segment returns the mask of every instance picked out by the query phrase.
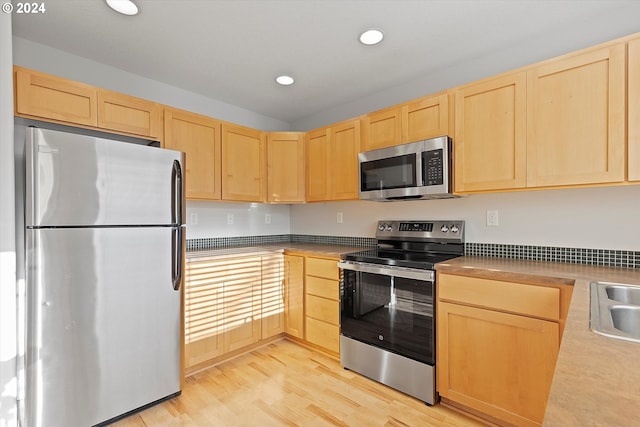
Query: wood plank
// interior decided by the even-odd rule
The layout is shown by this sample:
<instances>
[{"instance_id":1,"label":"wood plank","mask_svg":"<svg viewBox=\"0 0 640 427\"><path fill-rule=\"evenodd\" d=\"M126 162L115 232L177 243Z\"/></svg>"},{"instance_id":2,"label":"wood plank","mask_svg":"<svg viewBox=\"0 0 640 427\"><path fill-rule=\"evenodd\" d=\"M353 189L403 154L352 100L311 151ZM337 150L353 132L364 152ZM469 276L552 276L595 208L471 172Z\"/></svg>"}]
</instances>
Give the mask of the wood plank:
<instances>
[{"instance_id":1,"label":"wood plank","mask_svg":"<svg viewBox=\"0 0 640 427\"><path fill-rule=\"evenodd\" d=\"M205 427L216 426L365 426L478 426L482 424L441 405L430 407L423 402L343 368L337 359L296 344L286 339L265 346L187 378L182 395L112 424L116 427L183 426Z\"/></svg>"}]
</instances>

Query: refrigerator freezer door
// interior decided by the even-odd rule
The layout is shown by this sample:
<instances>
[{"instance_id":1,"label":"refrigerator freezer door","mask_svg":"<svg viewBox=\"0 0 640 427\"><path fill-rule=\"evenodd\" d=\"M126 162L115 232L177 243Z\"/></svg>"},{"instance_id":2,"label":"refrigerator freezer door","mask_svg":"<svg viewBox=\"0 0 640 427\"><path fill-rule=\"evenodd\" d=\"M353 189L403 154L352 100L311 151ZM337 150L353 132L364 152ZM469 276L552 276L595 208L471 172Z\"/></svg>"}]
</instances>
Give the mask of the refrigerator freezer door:
<instances>
[{"instance_id":1,"label":"refrigerator freezer door","mask_svg":"<svg viewBox=\"0 0 640 427\"><path fill-rule=\"evenodd\" d=\"M183 165L183 153L176 151L70 133L38 128L28 128L26 146L26 227L118 225L158 225L175 224L182 218L174 212L181 207L176 205L174 183L176 175L174 161L178 161L178 166Z\"/></svg>"},{"instance_id":2,"label":"refrigerator freezer door","mask_svg":"<svg viewBox=\"0 0 640 427\"><path fill-rule=\"evenodd\" d=\"M181 381L181 291L175 291L172 279L172 228L167 227L125 228L88 228L27 230L27 284L26 297L29 315L27 321L25 427L86 427L100 423L179 392Z\"/></svg>"}]
</instances>

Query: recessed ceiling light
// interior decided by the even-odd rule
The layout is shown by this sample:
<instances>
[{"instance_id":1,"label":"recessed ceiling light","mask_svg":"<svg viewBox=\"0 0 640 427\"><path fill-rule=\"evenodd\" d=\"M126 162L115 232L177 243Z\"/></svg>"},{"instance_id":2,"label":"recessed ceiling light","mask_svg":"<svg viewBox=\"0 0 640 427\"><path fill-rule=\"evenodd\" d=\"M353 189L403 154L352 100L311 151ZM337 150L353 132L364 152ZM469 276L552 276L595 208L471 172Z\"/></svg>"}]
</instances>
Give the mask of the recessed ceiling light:
<instances>
[{"instance_id":1,"label":"recessed ceiling light","mask_svg":"<svg viewBox=\"0 0 640 427\"><path fill-rule=\"evenodd\" d=\"M382 31L375 29L371 29L362 33L359 38L360 42L365 45L374 45L380 43L384 37Z\"/></svg>"},{"instance_id":2,"label":"recessed ceiling light","mask_svg":"<svg viewBox=\"0 0 640 427\"><path fill-rule=\"evenodd\" d=\"M129 16L138 14L139 10L137 6L133 1L129 0L105 0L109 7L118 12L125 15L129 15Z\"/></svg>"},{"instance_id":3,"label":"recessed ceiling light","mask_svg":"<svg viewBox=\"0 0 640 427\"><path fill-rule=\"evenodd\" d=\"M283 75L276 77L276 79L275 79L278 84L285 86L291 85L294 83L294 79L290 76L286 75Z\"/></svg>"}]
</instances>

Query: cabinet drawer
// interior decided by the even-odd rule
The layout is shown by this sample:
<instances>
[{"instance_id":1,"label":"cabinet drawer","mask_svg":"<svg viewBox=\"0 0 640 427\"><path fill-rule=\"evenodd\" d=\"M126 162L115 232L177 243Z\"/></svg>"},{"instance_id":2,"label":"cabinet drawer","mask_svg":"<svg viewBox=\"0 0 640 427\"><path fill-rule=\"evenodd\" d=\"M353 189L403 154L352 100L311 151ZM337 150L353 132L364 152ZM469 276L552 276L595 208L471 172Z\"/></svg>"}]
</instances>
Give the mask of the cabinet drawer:
<instances>
[{"instance_id":1,"label":"cabinet drawer","mask_svg":"<svg viewBox=\"0 0 640 427\"><path fill-rule=\"evenodd\" d=\"M306 260L306 275L308 275L330 279L336 280L339 279L339 270L337 264L338 260L313 258L307 257Z\"/></svg>"},{"instance_id":2,"label":"cabinet drawer","mask_svg":"<svg viewBox=\"0 0 640 427\"><path fill-rule=\"evenodd\" d=\"M309 276L306 279L306 290L307 294L314 295L330 299L337 301L339 300L339 281Z\"/></svg>"},{"instance_id":3,"label":"cabinet drawer","mask_svg":"<svg viewBox=\"0 0 640 427\"><path fill-rule=\"evenodd\" d=\"M307 341L337 353L339 352L339 327L328 323L311 318L307 318L306 327L306 337Z\"/></svg>"},{"instance_id":4,"label":"cabinet drawer","mask_svg":"<svg viewBox=\"0 0 640 427\"><path fill-rule=\"evenodd\" d=\"M315 319L324 321L334 325L339 325L339 303L335 301L313 295L307 295L306 300L306 315Z\"/></svg>"},{"instance_id":5,"label":"cabinet drawer","mask_svg":"<svg viewBox=\"0 0 640 427\"><path fill-rule=\"evenodd\" d=\"M524 284L515 282L507 282L453 275L441 274L438 278L438 299L445 300L476 306L558 321L560 317L560 290L557 288Z\"/></svg>"}]
</instances>

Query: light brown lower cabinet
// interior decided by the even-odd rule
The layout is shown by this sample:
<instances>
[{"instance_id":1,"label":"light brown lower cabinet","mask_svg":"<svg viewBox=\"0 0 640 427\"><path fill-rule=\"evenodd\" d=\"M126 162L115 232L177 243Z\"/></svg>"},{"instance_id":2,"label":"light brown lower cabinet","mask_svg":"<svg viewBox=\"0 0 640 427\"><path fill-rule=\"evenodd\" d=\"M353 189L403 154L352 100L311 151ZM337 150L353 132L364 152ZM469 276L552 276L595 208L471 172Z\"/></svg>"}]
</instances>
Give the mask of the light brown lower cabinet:
<instances>
[{"instance_id":1,"label":"light brown lower cabinet","mask_svg":"<svg viewBox=\"0 0 640 427\"><path fill-rule=\"evenodd\" d=\"M199 261L186 262L185 296L185 372L189 374L207 366L231 352L238 351L264 340L277 336L284 332L284 298L283 257L282 253L236 257L222 257Z\"/></svg>"},{"instance_id":2,"label":"light brown lower cabinet","mask_svg":"<svg viewBox=\"0 0 640 427\"><path fill-rule=\"evenodd\" d=\"M285 332L289 335L296 338L304 339L304 256L291 255L285 254L284 259L284 284L285 294L284 298L285 304Z\"/></svg>"},{"instance_id":3,"label":"light brown lower cabinet","mask_svg":"<svg viewBox=\"0 0 640 427\"><path fill-rule=\"evenodd\" d=\"M337 266L338 259L305 257L305 335L306 341L334 354L339 354L339 336L340 332L339 319L340 312L339 299L339 270Z\"/></svg>"},{"instance_id":4,"label":"light brown lower cabinet","mask_svg":"<svg viewBox=\"0 0 640 427\"><path fill-rule=\"evenodd\" d=\"M562 308L565 300L561 288L443 274L438 274L437 331L438 358L437 363L437 389L444 402L476 414L482 414L493 422L519 426L538 426L542 424L560 343Z\"/></svg>"}]
</instances>

